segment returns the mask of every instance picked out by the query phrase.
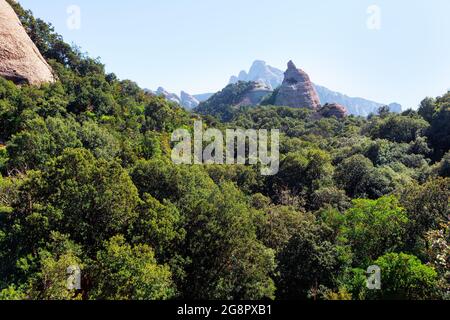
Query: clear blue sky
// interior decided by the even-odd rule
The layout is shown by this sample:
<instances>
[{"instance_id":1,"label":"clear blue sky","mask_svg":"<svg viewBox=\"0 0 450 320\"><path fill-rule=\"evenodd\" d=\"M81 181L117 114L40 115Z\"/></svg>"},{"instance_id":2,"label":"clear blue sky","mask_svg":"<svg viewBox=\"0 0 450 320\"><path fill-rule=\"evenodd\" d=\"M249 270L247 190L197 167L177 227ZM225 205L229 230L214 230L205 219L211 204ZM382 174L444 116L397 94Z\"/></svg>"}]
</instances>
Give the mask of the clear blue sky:
<instances>
[{"instance_id":1,"label":"clear blue sky","mask_svg":"<svg viewBox=\"0 0 450 320\"><path fill-rule=\"evenodd\" d=\"M164 87L173 92L184 90L193 94L216 91L225 86L230 76L248 68L254 59L260 59L284 70L288 60L293 59L297 65L309 73L314 82L353 96L360 96L385 103L399 102L405 107L416 107L423 97L441 95L450 88L450 0L277 0L137 0L117 1L95 0L19 0L22 5L53 25L66 41L75 43L92 56L100 58L110 72L114 72L121 78L129 78L148 88ZM81 8L81 27L78 31L67 28L67 7L74 4ZM372 30L367 27L368 7L375 4L381 9L380 30Z\"/></svg>"}]
</instances>

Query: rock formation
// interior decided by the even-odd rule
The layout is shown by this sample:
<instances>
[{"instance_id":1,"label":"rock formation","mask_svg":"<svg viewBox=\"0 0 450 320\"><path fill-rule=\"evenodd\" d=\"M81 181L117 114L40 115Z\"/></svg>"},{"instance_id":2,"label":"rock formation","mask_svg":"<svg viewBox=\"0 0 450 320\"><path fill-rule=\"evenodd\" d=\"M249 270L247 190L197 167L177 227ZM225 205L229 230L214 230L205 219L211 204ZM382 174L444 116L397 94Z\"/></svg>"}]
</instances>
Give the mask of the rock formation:
<instances>
[{"instance_id":1,"label":"rock formation","mask_svg":"<svg viewBox=\"0 0 450 320\"><path fill-rule=\"evenodd\" d=\"M181 91L181 96L180 94L181 101L181 105L185 108L190 110L196 108L199 104L200 103L196 98L189 94L183 91Z\"/></svg>"},{"instance_id":2,"label":"rock formation","mask_svg":"<svg viewBox=\"0 0 450 320\"><path fill-rule=\"evenodd\" d=\"M347 116L349 114L348 113L347 109L343 106L336 103L334 103L328 104L328 103L318 110L318 113L322 116L327 118L334 117L341 119Z\"/></svg>"},{"instance_id":3,"label":"rock formation","mask_svg":"<svg viewBox=\"0 0 450 320\"><path fill-rule=\"evenodd\" d=\"M320 107L320 100L315 88L308 75L302 70L297 68L293 62L289 61L287 70L285 74L284 80L277 94L275 101L275 105L282 106L286 106L294 108L306 108L316 110Z\"/></svg>"},{"instance_id":4,"label":"rock formation","mask_svg":"<svg viewBox=\"0 0 450 320\"><path fill-rule=\"evenodd\" d=\"M248 81L259 82L264 84L271 89L276 89L280 85L283 80L283 72L280 70L270 66L266 64L266 62L260 60L256 60L252 65L248 73L245 71L241 71L238 76L232 76L229 82L230 84L234 84L240 81Z\"/></svg>"},{"instance_id":5,"label":"rock formation","mask_svg":"<svg viewBox=\"0 0 450 320\"><path fill-rule=\"evenodd\" d=\"M0 76L19 84L29 84L36 85L48 82L54 82L55 80L52 70L26 32L13 9L5 0L0 0Z\"/></svg>"},{"instance_id":6,"label":"rock formation","mask_svg":"<svg viewBox=\"0 0 450 320\"><path fill-rule=\"evenodd\" d=\"M169 92L162 87L159 87L155 93L156 95L164 97L169 101L176 103L180 105L181 105L181 100L179 96L178 98L178 95Z\"/></svg>"},{"instance_id":7,"label":"rock formation","mask_svg":"<svg viewBox=\"0 0 450 320\"><path fill-rule=\"evenodd\" d=\"M315 84L315 88L322 104L331 103L336 103L346 107L349 114L360 116L366 116L377 113L379 108L386 105L386 103L380 103L357 97L352 97L339 92L334 91L322 86ZM235 76L231 77L230 83L236 83L239 81L258 81L270 86L275 89L281 86L284 76L283 72L280 70L265 63L267 62L257 60L253 64L248 73L243 70L237 77ZM400 113L402 109L401 105L395 104L389 105L392 112ZM196 97L199 101L203 101Z\"/></svg>"}]
</instances>

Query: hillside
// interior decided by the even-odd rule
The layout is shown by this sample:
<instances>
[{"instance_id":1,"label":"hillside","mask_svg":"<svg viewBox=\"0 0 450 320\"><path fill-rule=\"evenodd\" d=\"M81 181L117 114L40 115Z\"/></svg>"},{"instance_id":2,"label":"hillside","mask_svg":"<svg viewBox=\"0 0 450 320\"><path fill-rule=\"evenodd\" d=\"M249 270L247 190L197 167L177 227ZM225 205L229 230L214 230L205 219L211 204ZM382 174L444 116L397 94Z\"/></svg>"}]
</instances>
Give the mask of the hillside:
<instances>
[{"instance_id":1,"label":"hillside","mask_svg":"<svg viewBox=\"0 0 450 320\"><path fill-rule=\"evenodd\" d=\"M385 108L372 117L318 117L313 109L276 106L246 106L264 98L271 89L255 82L241 82L229 86L202 104L209 111L216 110L221 119L192 113L162 97L147 92L129 80L122 80L112 73L106 73L103 64L64 42L50 25L38 19L12 0L8 0L20 19L25 30L55 74L55 81L34 85L15 82L0 76L0 300L271 300L448 299L449 285L448 272L450 172L450 93L423 101L419 110L395 114ZM171 159L173 131L182 128L193 132L193 120L201 120L205 129L277 129L281 131L279 173L272 176L261 176L259 165L176 165ZM381 290L369 290L366 285L366 270L375 264L383 270L383 285ZM67 271L80 270L80 284L68 288ZM335 104L327 112L340 111Z\"/></svg>"}]
</instances>

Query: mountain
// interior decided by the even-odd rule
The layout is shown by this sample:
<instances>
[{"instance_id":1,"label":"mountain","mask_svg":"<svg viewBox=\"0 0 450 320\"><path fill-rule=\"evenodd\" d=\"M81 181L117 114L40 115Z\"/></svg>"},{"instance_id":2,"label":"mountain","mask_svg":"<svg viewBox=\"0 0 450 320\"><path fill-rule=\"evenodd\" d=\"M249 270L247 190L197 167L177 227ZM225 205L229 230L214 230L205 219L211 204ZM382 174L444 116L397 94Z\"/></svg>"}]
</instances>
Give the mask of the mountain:
<instances>
[{"instance_id":1,"label":"mountain","mask_svg":"<svg viewBox=\"0 0 450 320\"><path fill-rule=\"evenodd\" d=\"M329 103L336 103L340 105L345 106L350 114L361 116L367 116L372 113L377 113L378 109L387 104L380 103L357 97L351 97L346 95L329 89L320 85L314 84L316 90L322 105ZM241 71L238 76L232 76L229 83L235 83L238 81L255 81L263 83L275 89L283 84L283 72L276 68L269 66L263 61L257 60L252 65L248 73L245 71ZM391 109L391 111L399 113L403 110L400 104L394 103L389 105Z\"/></svg>"},{"instance_id":2,"label":"mountain","mask_svg":"<svg viewBox=\"0 0 450 320\"><path fill-rule=\"evenodd\" d=\"M181 101L181 105L185 108L190 110L196 108L199 104L200 103L198 99L197 99L193 96L189 94L184 91L181 91L181 96L180 94Z\"/></svg>"},{"instance_id":3,"label":"mountain","mask_svg":"<svg viewBox=\"0 0 450 320\"><path fill-rule=\"evenodd\" d=\"M52 70L43 57L36 46L27 34L15 12L9 4L4 0L0 0L0 76L19 84L39 84L47 82L54 82L55 78Z\"/></svg>"},{"instance_id":4,"label":"mountain","mask_svg":"<svg viewBox=\"0 0 450 320\"><path fill-rule=\"evenodd\" d=\"M156 91L153 91L149 89L145 89L146 92L149 93L156 95L165 97L167 100L178 104L189 110L196 108L199 104L200 100L184 91L181 91L180 96L174 93L169 92L165 89L163 87L159 87ZM212 94L208 96L203 100L203 101L207 100Z\"/></svg>"},{"instance_id":5,"label":"mountain","mask_svg":"<svg viewBox=\"0 0 450 320\"><path fill-rule=\"evenodd\" d=\"M252 65L248 73L245 71L241 71L238 76L232 76L229 83L232 84L236 83L239 81L252 81L264 83L264 84L272 89L275 89L280 86L282 82L284 77L284 73L280 70L276 68L270 66L266 64L266 62L260 60L256 60Z\"/></svg>"},{"instance_id":6,"label":"mountain","mask_svg":"<svg viewBox=\"0 0 450 320\"><path fill-rule=\"evenodd\" d=\"M204 93L206 94L201 94L193 95L193 97L197 99L199 102L203 102L207 100L212 97L215 93Z\"/></svg>"},{"instance_id":7,"label":"mountain","mask_svg":"<svg viewBox=\"0 0 450 320\"><path fill-rule=\"evenodd\" d=\"M234 110L241 106L255 106L260 104L267 97L272 95L273 91L269 86L259 82L248 82L240 81L234 84L230 84L221 91L215 94L206 101L203 102L194 110L201 114L215 116L225 121L231 120L230 119Z\"/></svg>"},{"instance_id":8,"label":"mountain","mask_svg":"<svg viewBox=\"0 0 450 320\"><path fill-rule=\"evenodd\" d=\"M278 106L286 106L294 108L307 108L313 110L318 110L320 107L320 102L319 97L307 73L302 70L297 68L293 62L289 61L287 70L284 75L284 79L281 85L277 91L274 104Z\"/></svg>"},{"instance_id":9,"label":"mountain","mask_svg":"<svg viewBox=\"0 0 450 320\"><path fill-rule=\"evenodd\" d=\"M201 103L194 111L204 115L212 115L224 121L228 121L232 119L235 110L242 106L257 106L263 104L273 104L277 106L284 106L298 109L303 108L315 111L313 114L320 117L330 117L343 118L348 115L348 111L344 106L337 104L325 104L322 108L317 93L308 75L302 70L297 68L293 62L289 61L287 70L284 74L284 78L281 86L276 91L269 86L261 82L251 81L250 82L242 81L229 85L206 101Z\"/></svg>"}]
</instances>

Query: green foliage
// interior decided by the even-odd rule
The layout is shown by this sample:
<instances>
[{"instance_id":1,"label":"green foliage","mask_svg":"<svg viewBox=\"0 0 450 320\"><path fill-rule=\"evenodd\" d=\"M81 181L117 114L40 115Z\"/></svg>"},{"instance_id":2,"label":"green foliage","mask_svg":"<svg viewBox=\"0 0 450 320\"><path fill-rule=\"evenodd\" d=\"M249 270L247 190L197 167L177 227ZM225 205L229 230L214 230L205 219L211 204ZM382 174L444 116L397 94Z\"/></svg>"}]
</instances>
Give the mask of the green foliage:
<instances>
[{"instance_id":1,"label":"green foliage","mask_svg":"<svg viewBox=\"0 0 450 320\"><path fill-rule=\"evenodd\" d=\"M316 149L310 149L303 152L289 153L281 160L279 173L269 180L270 189L274 192L278 192L277 196L280 198L282 191L287 189L298 195L305 195L310 200L311 195L315 192L324 187L328 187L333 184L332 179L333 168L330 155L324 151Z\"/></svg>"},{"instance_id":2,"label":"green foliage","mask_svg":"<svg viewBox=\"0 0 450 320\"><path fill-rule=\"evenodd\" d=\"M411 300L419 300L434 299L438 298L437 292L437 274L434 269L423 264L417 257L402 253L390 253L379 258L373 263L381 268L381 278L382 288L381 291L373 290L369 293L369 297L378 299Z\"/></svg>"},{"instance_id":3,"label":"green foliage","mask_svg":"<svg viewBox=\"0 0 450 320\"><path fill-rule=\"evenodd\" d=\"M284 250L279 255L279 262L278 271L280 275L277 284L278 291L277 297L284 299L306 299L309 297L318 298L319 285L330 287L334 285L335 279L335 275L339 273L344 264L342 250L337 246L333 242L331 230L318 224L311 223L309 224L304 224L291 239Z\"/></svg>"},{"instance_id":4,"label":"green foliage","mask_svg":"<svg viewBox=\"0 0 450 320\"><path fill-rule=\"evenodd\" d=\"M245 82L241 81L237 83L229 85L220 92L215 94L209 99L198 106L195 111L201 114L205 114L212 115L223 121L229 121L233 118L234 110L234 106L240 104L247 93L254 89L257 84L254 82Z\"/></svg>"},{"instance_id":5,"label":"green foliage","mask_svg":"<svg viewBox=\"0 0 450 320\"><path fill-rule=\"evenodd\" d=\"M98 252L97 257L98 262L94 271L95 275L95 280L90 296L91 299L111 300L165 300L174 297L176 290L171 279L171 273L168 267L159 265L155 259L153 250L148 245L140 245L132 246L126 243L124 237L117 236L104 243L104 249Z\"/></svg>"},{"instance_id":6,"label":"green foliage","mask_svg":"<svg viewBox=\"0 0 450 320\"><path fill-rule=\"evenodd\" d=\"M401 192L401 200L402 204L406 209L408 213L410 221L408 229L408 245L412 247L419 245L425 236L426 232L438 229L441 224L447 222L449 217L450 181L447 179L438 178L429 181L422 185L414 184L407 187Z\"/></svg>"},{"instance_id":7,"label":"green foliage","mask_svg":"<svg viewBox=\"0 0 450 320\"><path fill-rule=\"evenodd\" d=\"M383 118L376 122L372 128L371 127L370 133L373 138L384 139L395 142L400 143L408 143L415 140L418 135L419 134L427 129L429 125L425 120L419 117L414 117L399 115L391 115L383 119Z\"/></svg>"},{"instance_id":8,"label":"green foliage","mask_svg":"<svg viewBox=\"0 0 450 320\"><path fill-rule=\"evenodd\" d=\"M372 162L361 154L357 154L341 162L337 167L335 173L334 178L338 185L346 191L347 195L353 198L366 198L375 199L387 194L391 191L390 185L391 183L387 177L383 176L378 168L374 167Z\"/></svg>"},{"instance_id":9,"label":"green foliage","mask_svg":"<svg viewBox=\"0 0 450 320\"><path fill-rule=\"evenodd\" d=\"M431 121L431 125L427 133L428 138L432 147L434 148L435 152L434 158L437 160L443 155L450 150L450 128L448 124L450 120L450 93L448 93L442 97L437 99L435 103L436 109Z\"/></svg>"},{"instance_id":10,"label":"green foliage","mask_svg":"<svg viewBox=\"0 0 450 320\"><path fill-rule=\"evenodd\" d=\"M369 200L361 199L353 201L353 207L344 213L340 234L341 241L350 245L354 254L353 262L358 266L363 265L367 265L380 256L387 252L391 252L402 247L404 243L408 219L406 212L400 205L398 201L395 197L383 197L376 200Z\"/></svg>"},{"instance_id":11,"label":"green foliage","mask_svg":"<svg viewBox=\"0 0 450 320\"><path fill-rule=\"evenodd\" d=\"M448 298L448 225L449 173L449 95L423 101L419 110L396 115L386 109L369 119L351 116L341 119L317 117L312 110L270 106L270 96L258 107L234 107L253 87L253 83L240 83L228 87L201 106L192 114L163 98L148 94L132 81L119 79L113 74L106 74L101 63L64 42L52 27L23 9L18 3L8 0L16 11L27 32L52 67L58 79L55 83L38 86L18 86L0 77L0 300L29 299L275 299L413 299ZM208 128L281 129L280 172L273 177L262 177L258 166L178 166L172 163L170 137L174 129L191 127L194 119L202 119ZM383 291L367 291L365 270L369 264L379 264L383 270ZM67 267L78 265L82 272L82 290L67 290Z\"/></svg>"}]
</instances>

